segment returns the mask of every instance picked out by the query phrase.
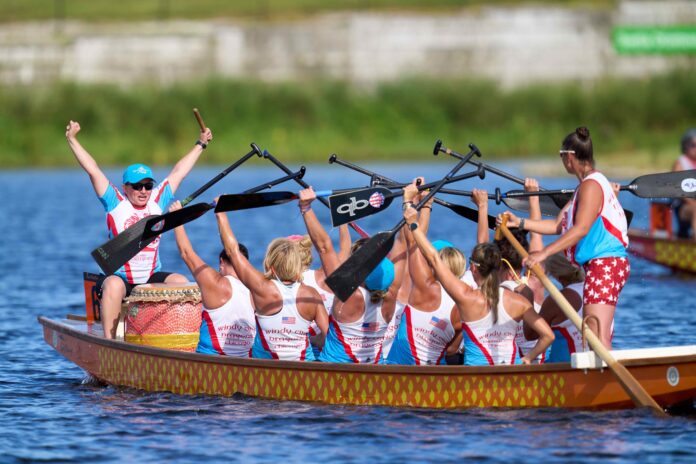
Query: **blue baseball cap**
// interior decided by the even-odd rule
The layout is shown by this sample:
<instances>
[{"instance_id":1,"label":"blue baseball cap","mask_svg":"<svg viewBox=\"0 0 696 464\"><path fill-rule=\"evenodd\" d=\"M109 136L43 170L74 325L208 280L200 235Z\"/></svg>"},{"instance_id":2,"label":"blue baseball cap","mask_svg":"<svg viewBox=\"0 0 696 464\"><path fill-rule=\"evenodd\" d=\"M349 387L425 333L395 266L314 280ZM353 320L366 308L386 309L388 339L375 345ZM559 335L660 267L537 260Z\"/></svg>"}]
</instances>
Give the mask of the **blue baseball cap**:
<instances>
[{"instance_id":1,"label":"blue baseball cap","mask_svg":"<svg viewBox=\"0 0 696 464\"><path fill-rule=\"evenodd\" d=\"M123 184L134 184L144 179L154 179L151 169L147 166L143 164L137 163L129 166L124 170L123 175Z\"/></svg>"},{"instance_id":2,"label":"blue baseball cap","mask_svg":"<svg viewBox=\"0 0 696 464\"><path fill-rule=\"evenodd\" d=\"M451 242L444 240L437 240L432 242L433 247L439 252L440 251L444 248L446 248L450 247L455 248L455 247Z\"/></svg>"},{"instance_id":3,"label":"blue baseball cap","mask_svg":"<svg viewBox=\"0 0 696 464\"><path fill-rule=\"evenodd\" d=\"M394 264L389 259L384 258L368 276L365 281L365 286L368 290L377 291L386 291L393 282L395 277Z\"/></svg>"}]
</instances>

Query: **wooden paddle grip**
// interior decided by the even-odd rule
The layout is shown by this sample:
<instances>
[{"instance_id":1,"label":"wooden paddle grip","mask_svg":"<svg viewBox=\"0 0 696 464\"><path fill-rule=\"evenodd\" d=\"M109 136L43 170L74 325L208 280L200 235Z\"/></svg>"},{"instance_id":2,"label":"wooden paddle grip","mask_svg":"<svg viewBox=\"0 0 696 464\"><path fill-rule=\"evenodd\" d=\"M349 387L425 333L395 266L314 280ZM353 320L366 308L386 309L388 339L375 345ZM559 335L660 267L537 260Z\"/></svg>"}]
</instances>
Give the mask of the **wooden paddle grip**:
<instances>
[{"instance_id":1,"label":"wooden paddle grip","mask_svg":"<svg viewBox=\"0 0 696 464\"><path fill-rule=\"evenodd\" d=\"M201 132L205 132L206 128L205 124L197 108L193 108L193 112L196 119L200 127L201 131Z\"/></svg>"},{"instance_id":2,"label":"wooden paddle grip","mask_svg":"<svg viewBox=\"0 0 696 464\"><path fill-rule=\"evenodd\" d=\"M506 213L502 215L502 218L501 225L497 227L495 232L494 239L499 241L502 237L503 232L502 231L503 228L507 228L507 224L509 217L510 216Z\"/></svg>"}]
</instances>

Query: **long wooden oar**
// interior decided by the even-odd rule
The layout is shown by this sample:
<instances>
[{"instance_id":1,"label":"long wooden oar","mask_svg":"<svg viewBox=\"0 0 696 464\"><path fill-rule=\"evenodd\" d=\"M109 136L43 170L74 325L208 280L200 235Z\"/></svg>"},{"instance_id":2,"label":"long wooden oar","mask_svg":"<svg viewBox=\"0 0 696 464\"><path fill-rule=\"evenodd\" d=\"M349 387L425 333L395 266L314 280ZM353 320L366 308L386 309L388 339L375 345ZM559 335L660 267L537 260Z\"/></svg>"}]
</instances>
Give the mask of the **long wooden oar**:
<instances>
[{"instance_id":1,"label":"long wooden oar","mask_svg":"<svg viewBox=\"0 0 696 464\"><path fill-rule=\"evenodd\" d=\"M329 159L330 164L337 164L365 175L371 177L373 185L384 185L388 186L395 185L405 185L368 169L338 158L337 154L332 154ZM449 209L460 216L474 222L478 222L478 210L461 205L451 203L436 197L434 200L435 203ZM488 215L488 225L490 229L495 229L496 225L495 217Z\"/></svg>"},{"instance_id":2,"label":"long wooden oar","mask_svg":"<svg viewBox=\"0 0 696 464\"><path fill-rule=\"evenodd\" d=\"M395 198L403 195L403 190L394 192L390 189L398 188L402 189L406 186L403 184L389 184L388 187L377 186L341 193L334 194L329 197L329 202L331 210L331 220L334 227L381 212L388 208ZM477 171L453 177L446 182L447 184L475 177L481 177L485 175L485 171L482 168ZM432 182L418 186L419 191L427 190L437 185L439 182Z\"/></svg>"},{"instance_id":3,"label":"long wooden oar","mask_svg":"<svg viewBox=\"0 0 696 464\"><path fill-rule=\"evenodd\" d=\"M550 216L557 216L560 211L569 201L569 197L565 195L551 194L549 197L558 209L556 211L551 204L546 204L542 209L542 214ZM475 160L470 160L470 164L483 168L487 171L497 175L520 185L524 185L524 180L511 174L479 161ZM461 159L462 155L448 148L442 148L442 142L439 138L435 143L433 153L443 152L451 156ZM633 212L628 210L624 210L628 223L633 216ZM544 189L540 188L540 191L545 191ZM540 203L545 201L540 199Z\"/></svg>"},{"instance_id":4,"label":"long wooden oar","mask_svg":"<svg viewBox=\"0 0 696 464\"><path fill-rule=\"evenodd\" d=\"M263 153L263 157L271 161L275 165L282 170L287 173L291 172L289 168L272 155L271 153L264 149ZM355 223L352 222L348 224L355 232L363 238L369 238L370 236L367 232ZM304 180L300 179L294 179L298 184L304 188L309 188L310 186ZM327 207L329 207L329 201L324 197L319 197L318 200Z\"/></svg>"},{"instance_id":5,"label":"long wooden oar","mask_svg":"<svg viewBox=\"0 0 696 464\"><path fill-rule=\"evenodd\" d=\"M638 407L650 407L657 415L666 416L665 412L623 365L619 363L605 347L595 334L590 330L586 330L585 334L591 348L607 365L628 395ZM582 321L573 307L545 274L539 265L533 265L530 270L537 276L568 319L572 321L578 330L582 331ZM524 248L506 226L508 216L504 214L502 222L496 232L496 239L501 239L500 234L504 235L522 257L526 258L528 254Z\"/></svg>"},{"instance_id":6,"label":"long wooden oar","mask_svg":"<svg viewBox=\"0 0 696 464\"><path fill-rule=\"evenodd\" d=\"M345 302L364 281L370 273L387 255L393 246L395 235L406 222L403 218L389 231L377 233L354 253L325 280L326 283L340 300ZM419 209L424 205L440 190L444 184L456 174L473 155L481 156L479 149L471 144L472 151L463 159L443 178L439 181L417 205L415 209Z\"/></svg>"}]
</instances>

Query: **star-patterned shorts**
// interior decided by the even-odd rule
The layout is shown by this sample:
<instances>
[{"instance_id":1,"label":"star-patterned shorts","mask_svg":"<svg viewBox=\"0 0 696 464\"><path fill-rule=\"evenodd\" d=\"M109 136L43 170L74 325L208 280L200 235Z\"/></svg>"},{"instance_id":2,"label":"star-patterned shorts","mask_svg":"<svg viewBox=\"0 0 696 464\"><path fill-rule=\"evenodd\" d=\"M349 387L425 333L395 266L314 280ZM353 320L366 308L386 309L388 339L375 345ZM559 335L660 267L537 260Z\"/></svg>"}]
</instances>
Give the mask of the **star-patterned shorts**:
<instances>
[{"instance_id":1,"label":"star-patterned shorts","mask_svg":"<svg viewBox=\"0 0 696 464\"><path fill-rule=\"evenodd\" d=\"M630 274L630 264L628 258L609 257L592 259L583 265L586 275L586 277L583 294L583 304L603 304L616 306L618 297Z\"/></svg>"}]
</instances>

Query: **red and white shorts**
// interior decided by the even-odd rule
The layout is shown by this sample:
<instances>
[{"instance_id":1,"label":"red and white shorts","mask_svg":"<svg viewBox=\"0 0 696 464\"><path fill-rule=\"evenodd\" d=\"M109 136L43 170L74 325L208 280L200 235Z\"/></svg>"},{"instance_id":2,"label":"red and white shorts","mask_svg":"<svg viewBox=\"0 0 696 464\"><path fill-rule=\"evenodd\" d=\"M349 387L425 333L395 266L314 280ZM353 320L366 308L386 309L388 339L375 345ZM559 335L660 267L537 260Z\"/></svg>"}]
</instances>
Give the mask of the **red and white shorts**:
<instances>
[{"instance_id":1,"label":"red and white shorts","mask_svg":"<svg viewBox=\"0 0 696 464\"><path fill-rule=\"evenodd\" d=\"M630 274L630 264L628 258L608 257L592 259L583 265L586 275L583 293L583 305L596 304L602 304L616 306L619 294L624 286Z\"/></svg>"}]
</instances>

